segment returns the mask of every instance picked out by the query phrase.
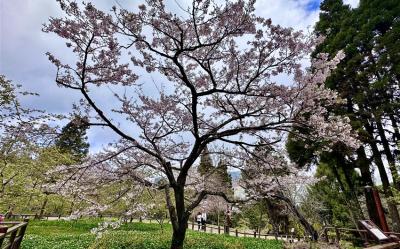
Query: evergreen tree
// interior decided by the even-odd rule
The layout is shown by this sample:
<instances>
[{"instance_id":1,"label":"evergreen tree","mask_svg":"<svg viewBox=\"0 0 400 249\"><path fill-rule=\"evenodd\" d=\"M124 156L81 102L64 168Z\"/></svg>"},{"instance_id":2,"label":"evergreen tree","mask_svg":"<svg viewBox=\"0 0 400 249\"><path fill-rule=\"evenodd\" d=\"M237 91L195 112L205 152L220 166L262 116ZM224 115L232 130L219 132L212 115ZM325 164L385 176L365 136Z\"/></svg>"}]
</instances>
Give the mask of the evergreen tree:
<instances>
[{"instance_id":1,"label":"evergreen tree","mask_svg":"<svg viewBox=\"0 0 400 249\"><path fill-rule=\"evenodd\" d=\"M216 176L221 183L221 185L226 193L231 194L233 194L232 185L232 179L229 173L228 172L228 167L226 162L225 159L221 158L217 166L216 171Z\"/></svg>"},{"instance_id":2,"label":"evergreen tree","mask_svg":"<svg viewBox=\"0 0 400 249\"><path fill-rule=\"evenodd\" d=\"M400 183L399 174L396 168L396 160L394 146L399 140L398 124L399 120L399 71L400 65L398 57L399 47L399 25L400 2L395 0L361 0L358 8L352 9L337 0L326 0L321 3L320 21L316 24L316 33L326 37L323 43L317 46L313 56L321 52L328 53L333 56L340 50L344 50L346 57L338 66L326 82L326 86L339 92L340 96L346 100L345 104L339 106L332 111L349 117L352 123L353 129L357 131L363 144L353 157L337 151L333 154L336 158L330 163L343 162L339 165L346 165L343 170L350 172L352 166L360 168L363 185L372 185L372 180L370 169L371 163L374 162L379 171L385 196L388 201L389 211L393 224L394 230L400 231L400 219L396 205L392 200L393 195L384 162L387 161L396 188L400 190ZM346 163L348 158L357 158L351 163ZM368 204L369 214L373 214L372 206ZM368 153L372 151L372 158L367 158Z\"/></svg>"},{"instance_id":3,"label":"evergreen tree","mask_svg":"<svg viewBox=\"0 0 400 249\"><path fill-rule=\"evenodd\" d=\"M75 116L65 127L63 127L62 131L56 142L56 146L61 152L70 154L76 161L80 161L88 154L89 148L89 144L87 141L86 131L88 127L86 119L79 116Z\"/></svg>"},{"instance_id":4,"label":"evergreen tree","mask_svg":"<svg viewBox=\"0 0 400 249\"><path fill-rule=\"evenodd\" d=\"M203 176L209 173L212 173L213 168L214 168L211 157L210 156L208 148L206 147L203 151L200 158L200 163L198 167L198 172L199 172L201 176Z\"/></svg>"}]
</instances>

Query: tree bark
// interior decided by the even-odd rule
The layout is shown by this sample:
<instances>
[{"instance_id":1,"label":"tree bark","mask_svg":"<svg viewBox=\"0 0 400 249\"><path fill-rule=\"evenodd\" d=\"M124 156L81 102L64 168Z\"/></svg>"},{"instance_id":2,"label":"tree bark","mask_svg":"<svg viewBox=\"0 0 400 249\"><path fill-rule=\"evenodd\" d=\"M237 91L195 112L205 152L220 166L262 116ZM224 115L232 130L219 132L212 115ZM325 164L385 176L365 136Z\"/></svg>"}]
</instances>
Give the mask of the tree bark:
<instances>
[{"instance_id":1,"label":"tree bark","mask_svg":"<svg viewBox=\"0 0 400 249\"><path fill-rule=\"evenodd\" d=\"M42 218L44 214L46 206L47 206L48 201L48 197L46 194L45 199L41 207L40 211L39 218Z\"/></svg>"},{"instance_id":2,"label":"tree bark","mask_svg":"<svg viewBox=\"0 0 400 249\"><path fill-rule=\"evenodd\" d=\"M385 155L388 162L390 171L392 175L394 185L397 190L400 190L400 180L398 172L396 168L396 162L394 157L391 151L389 143L386 137L386 135L383 126L381 122L377 117L376 119L376 124L379 136L380 136L383 149Z\"/></svg>"},{"instance_id":3,"label":"tree bark","mask_svg":"<svg viewBox=\"0 0 400 249\"><path fill-rule=\"evenodd\" d=\"M171 249L183 249L183 245L187 228L187 224L189 216L186 212L185 208L184 193L184 188L179 186L174 186L173 189L174 190L175 206L172 203L169 191L169 187L165 187L165 192L167 205L173 229L172 239L171 244Z\"/></svg>"},{"instance_id":4,"label":"tree bark","mask_svg":"<svg viewBox=\"0 0 400 249\"><path fill-rule=\"evenodd\" d=\"M171 244L171 249L183 249L183 245L187 228L187 222L183 223L178 226L178 229L173 229L173 232Z\"/></svg>"},{"instance_id":5,"label":"tree bark","mask_svg":"<svg viewBox=\"0 0 400 249\"><path fill-rule=\"evenodd\" d=\"M361 146L357 151L357 167L360 169L361 175L362 186L367 187L365 186L369 186L373 187L374 186L369 166L369 161L366 155L364 146ZM364 190L364 194L366 198L366 204L369 218L376 224L378 224L379 223L379 219L378 212L375 205L374 201L370 198L368 198L367 194Z\"/></svg>"},{"instance_id":6,"label":"tree bark","mask_svg":"<svg viewBox=\"0 0 400 249\"><path fill-rule=\"evenodd\" d=\"M389 114L389 117L391 121L394 132L394 140L397 144L398 141L400 141L400 133L399 128L397 124L396 120L393 114Z\"/></svg>"}]
</instances>

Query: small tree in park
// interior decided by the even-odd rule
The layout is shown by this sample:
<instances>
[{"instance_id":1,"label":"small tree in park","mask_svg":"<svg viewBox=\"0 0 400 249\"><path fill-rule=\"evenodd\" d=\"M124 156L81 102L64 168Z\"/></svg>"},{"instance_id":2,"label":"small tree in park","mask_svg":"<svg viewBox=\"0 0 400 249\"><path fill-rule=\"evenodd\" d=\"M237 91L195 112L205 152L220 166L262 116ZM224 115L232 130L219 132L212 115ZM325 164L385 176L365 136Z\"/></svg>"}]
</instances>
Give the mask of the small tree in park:
<instances>
[{"instance_id":1,"label":"small tree in park","mask_svg":"<svg viewBox=\"0 0 400 249\"><path fill-rule=\"evenodd\" d=\"M188 220L194 208L208 195L218 195L232 202L223 192L206 190L198 187L187 193L189 173L206 147L211 144L220 143L246 150L260 144L272 146L282 139L293 124L313 127L312 135L332 141L340 140L356 146L356 141L351 134L347 120L329 116L324 106L334 104L337 100L335 92L323 88L323 81L338 62L340 56L331 61L326 60L327 56L321 56L312 73L302 71L299 62L310 50L312 43L302 33L271 24L271 20L254 15L254 1L231 1L221 5L212 1L193 1L190 7L180 16L168 11L163 1L148 1L135 12L114 7L111 14L99 10L89 3L80 7L76 2L59 0L61 7L65 13L65 18L51 18L43 31L54 33L67 40L67 44L77 56L76 64L66 64L48 52L48 57L57 68L56 82L61 87L80 92L83 98L81 106L90 112L88 126L101 126L109 128L119 135L121 140L113 151L121 167L156 172L168 180L165 184L158 184L157 188L164 189L173 231L171 249L182 249ZM115 90L113 94L121 104L119 108L111 110L101 106L92 93L96 89L110 86ZM138 76L146 73L158 75L158 88L158 94L145 92ZM273 76L284 73L294 75L294 83L285 85L276 83ZM129 128L117 124L121 119L130 122ZM139 177L133 174L133 179L148 183ZM130 55L132 64L122 60ZM306 120L303 113L308 113Z\"/></svg>"}]
</instances>

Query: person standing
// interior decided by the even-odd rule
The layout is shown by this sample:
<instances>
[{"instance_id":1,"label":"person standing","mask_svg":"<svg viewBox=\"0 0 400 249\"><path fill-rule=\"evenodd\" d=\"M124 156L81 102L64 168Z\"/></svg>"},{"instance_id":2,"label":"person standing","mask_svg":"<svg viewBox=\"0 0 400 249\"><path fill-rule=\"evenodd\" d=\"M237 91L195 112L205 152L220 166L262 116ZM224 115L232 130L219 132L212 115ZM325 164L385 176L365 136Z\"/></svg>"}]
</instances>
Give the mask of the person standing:
<instances>
[{"instance_id":1,"label":"person standing","mask_svg":"<svg viewBox=\"0 0 400 249\"><path fill-rule=\"evenodd\" d=\"M231 212L229 207L227 204L227 207L225 215L225 216L224 233L229 235L230 230L229 232L231 225L232 227L231 216Z\"/></svg>"},{"instance_id":2,"label":"person standing","mask_svg":"<svg viewBox=\"0 0 400 249\"><path fill-rule=\"evenodd\" d=\"M198 229L199 231L201 226L202 220L202 214L199 212L198 211L196 218L196 220L198 225Z\"/></svg>"},{"instance_id":3,"label":"person standing","mask_svg":"<svg viewBox=\"0 0 400 249\"><path fill-rule=\"evenodd\" d=\"M206 231L206 227L207 215L204 211L201 215L202 230L205 231Z\"/></svg>"}]
</instances>

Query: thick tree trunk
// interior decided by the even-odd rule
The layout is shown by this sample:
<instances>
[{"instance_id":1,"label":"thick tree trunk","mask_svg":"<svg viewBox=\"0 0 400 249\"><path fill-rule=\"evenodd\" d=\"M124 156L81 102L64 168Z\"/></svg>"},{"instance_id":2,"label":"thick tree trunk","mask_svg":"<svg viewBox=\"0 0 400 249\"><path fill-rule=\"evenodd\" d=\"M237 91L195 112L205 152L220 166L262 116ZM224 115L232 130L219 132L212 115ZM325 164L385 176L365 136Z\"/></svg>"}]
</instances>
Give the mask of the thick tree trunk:
<instances>
[{"instance_id":1,"label":"thick tree trunk","mask_svg":"<svg viewBox=\"0 0 400 249\"><path fill-rule=\"evenodd\" d=\"M299 211L297 208L290 199L286 197L281 194L277 194L279 195L272 196L283 201L286 203L292 212L296 217L305 230L311 236L311 240L313 241L317 241L319 236L318 235L317 231L315 229L306 219Z\"/></svg>"},{"instance_id":2,"label":"thick tree trunk","mask_svg":"<svg viewBox=\"0 0 400 249\"><path fill-rule=\"evenodd\" d=\"M187 224L189 216L186 213L185 208L184 191L183 187L175 186L174 188L175 207L172 203L168 187L165 188L165 192L167 205L173 229L173 233L171 243L171 249L183 249L183 245L187 228Z\"/></svg>"},{"instance_id":3,"label":"thick tree trunk","mask_svg":"<svg viewBox=\"0 0 400 249\"><path fill-rule=\"evenodd\" d=\"M171 249L183 249L183 245L187 228L187 223L185 222L184 224L180 224L177 229L173 229L173 232L171 244Z\"/></svg>"},{"instance_id":4,"label":"thick tree trunk","mask_svg":"<svg viewBox=\"0 0 400 249\"><path fill-rule=\"evenodd\" d=\"M369 163L368 159L366 155L364 146L361 146L357 151L357 167L360 169L361 177L362 184L364 187L369 186L373 187L374 186L369 167ZM366 204L369 218L376 224L379 224L379 219L378 212L375 205L374 201L370 198L369 199L366 192L364 192L366 199Z\"/></svg>"},{"instance_id":5,"label":"thick tree trunk","mask_svg":"<svg viewBox=\"0 0 400 249\"><path fill-rule=\"evenodd\" d=\"M380 136L382 145L383 146L383 150L389 165L389 168L393 178L393 182L396 189L400 191L400 181L399 174L396 168L396 162L394 157L391 151L389 143L386 137L386 135L382 124L380 120L377 119L376 123L379 136Z\"/></svg>"}]
</instances>

